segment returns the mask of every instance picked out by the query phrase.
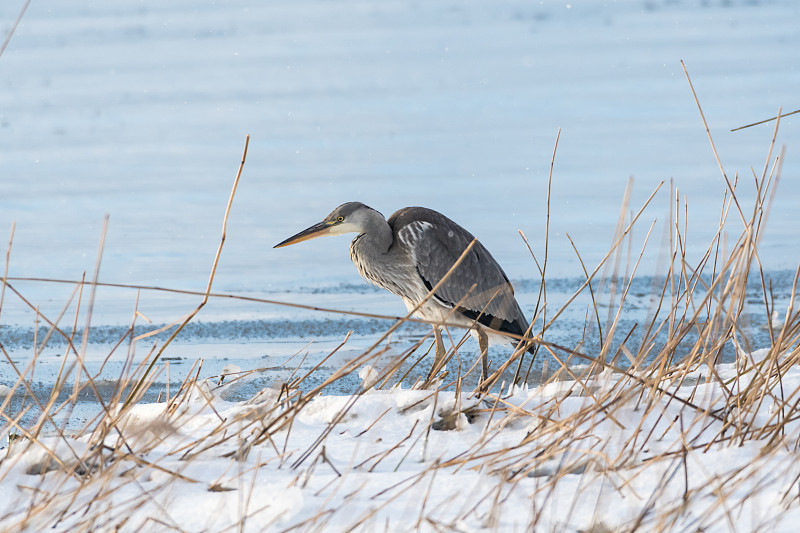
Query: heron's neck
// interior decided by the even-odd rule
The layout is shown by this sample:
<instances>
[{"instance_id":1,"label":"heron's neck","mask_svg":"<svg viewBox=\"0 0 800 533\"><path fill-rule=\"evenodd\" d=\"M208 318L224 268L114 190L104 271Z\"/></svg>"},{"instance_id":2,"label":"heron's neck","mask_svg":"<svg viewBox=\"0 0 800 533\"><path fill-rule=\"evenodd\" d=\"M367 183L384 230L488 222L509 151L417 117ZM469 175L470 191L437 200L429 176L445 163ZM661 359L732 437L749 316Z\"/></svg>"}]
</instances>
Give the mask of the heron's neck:
<instances>
[{"instance_id":1,"label":"heron's neck","mask_svg":"<svg viewBox=\"0 0 800 533\"><path fill-rule=\"evenodd\" d=\"M401 295L391 276L387 276L387 268L392 266L388 253L393 241L393 236L391 228L384 218L380 215L367 221L362 225L363 231L350 243L350 255L361 276L369 282Z\"/></svg>"},{"instance_id":2,"label":"heron's neck","mask_svg":"<svg viewBox=\"0 0 800 533\"><path fill-rule=\"evenodd\" d=\"M391 228L387 222L382 216L379 215L374 217L370 222L369 228L357 238L364 244L369 244L372 251L382 254L387 253L393 242L393 236Z\"/></svg>"}]
</instances>

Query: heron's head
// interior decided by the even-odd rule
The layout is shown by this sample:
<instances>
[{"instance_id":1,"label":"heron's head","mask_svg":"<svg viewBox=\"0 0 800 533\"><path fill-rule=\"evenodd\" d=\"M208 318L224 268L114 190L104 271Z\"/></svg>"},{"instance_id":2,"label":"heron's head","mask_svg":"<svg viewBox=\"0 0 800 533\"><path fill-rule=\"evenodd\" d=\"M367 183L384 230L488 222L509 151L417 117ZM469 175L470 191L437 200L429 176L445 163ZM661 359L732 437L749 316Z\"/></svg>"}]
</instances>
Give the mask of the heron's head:
<instances>
[{"instance_id":1,"label":"heron's head","mask_svg":"<svg viewBox=\"0 0 800 533\"><path fill-rule=\"evenodd\" d=\"M274 246L274 248L286 246L321 236L332 235L338 235L348 233L364 233L368 227L369 220L376 215L383 217L377 211L359 202L348 202L336 208L320 222L294 235Z\"/></svg>"}]
</instances>

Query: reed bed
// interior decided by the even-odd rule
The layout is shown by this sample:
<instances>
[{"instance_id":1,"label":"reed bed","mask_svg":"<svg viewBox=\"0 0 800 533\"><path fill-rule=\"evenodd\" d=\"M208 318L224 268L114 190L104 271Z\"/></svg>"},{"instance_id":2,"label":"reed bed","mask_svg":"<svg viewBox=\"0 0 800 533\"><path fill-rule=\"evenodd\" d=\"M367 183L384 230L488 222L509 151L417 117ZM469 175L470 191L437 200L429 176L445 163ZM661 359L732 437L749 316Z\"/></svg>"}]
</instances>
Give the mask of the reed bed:
<instances>
[{"instance_id":1,"label":"reed bed","mask_svg":"<svg viewBox=\"0 0 800 533\"><path fill-rule=\"evenodd\" d=\"M631 248L631 234L660 188L632 213L626 195L613 244L605 258L594 267L584 266L586 280L574 296L591 294L586 330L597 350L588 351L586 342L564 347L548 341L548 332L558 328L560 310L546 311L547 254L533 258L543 278L531 330L508 360L496 363L487 393L476 389L474 359L461 338L453 338L447 366L428 380L407 381L410 368L428 364L429 336L397 353L386 340L412 317L387 317L387 330L374 344L332 371L324 364L349 342L347 338L317 365L265 388L246 401L225 401L225 391L256 371L201 378L200 362L177 390L163 390L155 404L140 401L166 368L162 353L209 298L232 296L212 292L214 273L225 239L225 229L200 306L172 326L168 339L152 344L152 333L135 335L138 313L113 349L128 358L112 395L103 395L84 362L91 312L79 339L78 310L91 305L98 278L80 281L60 317L38 317L50 329L45 338L36 338L30 364L20 369L1 345L0 350L19 378L0 401L0 434L6 443L0 454L0 528L4 531L378 531L758 531L791 530L800 518L798 444L800 440L800 306L795 301L798 270L787 309L771 322L776 311L757 249L779 178L783 154L774 155L777 123L762 170L751 177L757 193L748 205L737 192L743 179L725 174L718 230L697 260L690 264L686 200L670 185L671 218L667 223L669 259L652 292L653 308L647 319L628 332L619 328L642 252ZM35 394L30 381L39 353L53 335L67 342L62 369L48 398ZM744 312L754 283L760 286L764 321L771 324L769 346L753 346ZM79 430L66 430L63 421L81 394L95 397L100 411ZM358 373L363 386L353 395L328 395L332 383ZM26 299L7 275L8 254L0 298ZM524 350L532 344L544 365L535 365ZM604 321L597 301L614 302ZM70 326L66 312L74 302L75 313ZM28 413L38 413L32 423L22 423ZM234 200L234 184L224 221ZM246 160L246 146L235 182Z\"/></svg>"}]
</instances>

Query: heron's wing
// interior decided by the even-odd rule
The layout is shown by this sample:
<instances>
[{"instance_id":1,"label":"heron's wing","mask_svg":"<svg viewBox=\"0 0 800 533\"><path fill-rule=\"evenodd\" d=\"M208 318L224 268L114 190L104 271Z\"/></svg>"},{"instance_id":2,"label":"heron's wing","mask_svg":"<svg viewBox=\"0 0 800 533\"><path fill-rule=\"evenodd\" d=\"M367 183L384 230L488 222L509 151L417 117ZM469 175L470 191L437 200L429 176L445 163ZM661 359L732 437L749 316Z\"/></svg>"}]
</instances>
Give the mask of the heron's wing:
<instances>
[{"instance_id":1,"label":"heron's wing","mask_svg":"<svg viewBox=\"0 0 800 533\"><path fill-rule=\"evenodd\" d=\"M518 334L524 333L527 323L514 297L513 289L503 270L481 243L477 241L457 268L447 278L434 295L439 302L452 308L469 319L476 319L484 325L492 329ZM425 220L415 220L401 226L397 231L398 238L413 256L417 272L429 291L442 280L473 239L471 234L449 219L435 212L430 212L442 218L427 216Z\"/></svg>"}]
</instances>

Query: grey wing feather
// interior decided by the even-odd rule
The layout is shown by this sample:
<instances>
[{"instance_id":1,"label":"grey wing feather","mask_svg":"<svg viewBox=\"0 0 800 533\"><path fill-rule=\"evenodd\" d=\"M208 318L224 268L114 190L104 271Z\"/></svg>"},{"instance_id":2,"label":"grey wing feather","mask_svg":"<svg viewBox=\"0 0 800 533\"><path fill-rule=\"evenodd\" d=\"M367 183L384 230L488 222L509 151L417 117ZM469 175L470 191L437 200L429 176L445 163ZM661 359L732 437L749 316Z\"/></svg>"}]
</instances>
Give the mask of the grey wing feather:
<instances>
[{"instance_id":1,"label":"grey wing feather","mask_svg":"<svg viewBox=\"0 0 800 533\"><path fill-rule=\"evenodd\" d=\"M445 281L434 295L440 302L450 307L456 307L458 312L468 318L477 320L491 329L518 334L523 334L528 325L514 297L513 289L507 277L500 266L480 242L476 242L459 266ZM451 220L437 212L423 208L407 208L394 214L389 220L399 238L412 251L418 272L429 290L440 282L474 238L469 232Z\"/></svg>"}]
</instances>

